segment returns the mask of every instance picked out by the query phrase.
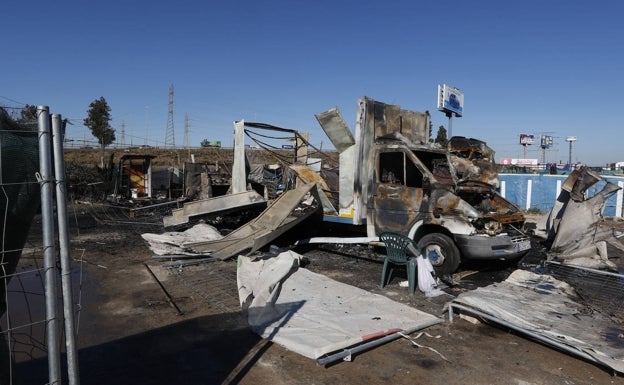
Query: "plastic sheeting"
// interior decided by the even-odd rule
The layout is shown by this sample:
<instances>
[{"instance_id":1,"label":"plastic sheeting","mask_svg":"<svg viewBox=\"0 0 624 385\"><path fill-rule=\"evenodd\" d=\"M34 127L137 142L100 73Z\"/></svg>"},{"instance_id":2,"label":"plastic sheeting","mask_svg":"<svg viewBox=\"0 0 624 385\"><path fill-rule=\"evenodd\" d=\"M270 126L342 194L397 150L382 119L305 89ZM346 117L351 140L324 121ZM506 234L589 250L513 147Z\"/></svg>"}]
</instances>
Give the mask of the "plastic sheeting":
<instances>
[{"instance_id":1,"label":"plastic sheeting","mask_svg":"<svg viewBox=\"0 0 624 385\"><path fill-rule=\"evenodd\" d=\"M239 255L237 277L240 302L243 309L246 313L250 327L259 335L306 357L315 359L332 352L403 330L411 329L420 326L425 327L440 319L432 315L393 301L385 297L342 283L300 267L299 263L301 256L291 251L280 253L277 257L254 260Z\"/></svg>"}]
</instances>

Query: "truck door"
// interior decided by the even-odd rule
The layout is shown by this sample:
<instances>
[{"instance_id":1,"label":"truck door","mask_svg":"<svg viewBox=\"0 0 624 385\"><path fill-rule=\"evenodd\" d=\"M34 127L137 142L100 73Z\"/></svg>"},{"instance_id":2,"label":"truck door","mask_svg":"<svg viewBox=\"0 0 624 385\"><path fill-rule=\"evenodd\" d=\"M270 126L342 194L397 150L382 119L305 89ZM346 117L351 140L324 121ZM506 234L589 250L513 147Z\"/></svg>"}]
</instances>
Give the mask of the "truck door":
<instances>
[{"instance_id":1,"label":"truck door","mask_svg":"<svg viewBox=\"0 0 624 385\"><path fill-rule=\"evenodd\" d=\"M379 234L383 231L392 231L402 233L406 233L419 216L421 204L423 199L423 173L404 152L399 149L390 149L377 153L375 182L373 190L373 207L368 209L374 212L375 233Z\"/></svg>"}]
</instances>

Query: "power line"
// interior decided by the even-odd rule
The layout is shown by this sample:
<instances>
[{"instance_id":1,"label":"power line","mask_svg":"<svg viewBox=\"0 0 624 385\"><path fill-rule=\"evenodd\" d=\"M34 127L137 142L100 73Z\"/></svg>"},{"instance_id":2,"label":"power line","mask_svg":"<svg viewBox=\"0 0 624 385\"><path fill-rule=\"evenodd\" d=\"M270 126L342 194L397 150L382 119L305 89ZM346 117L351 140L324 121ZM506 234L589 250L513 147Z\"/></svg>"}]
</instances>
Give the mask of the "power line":
<instances>
[{"instance_id":1,"label":"power line","mask_svg":"<svg viewBox=\"0 0 624 385\"><path fill-rule=\"evenodd\" d=\"M4 96L0 96L0 98L10 101L14 103L21 104L19 105L24 106L27 104L19 101L17 101L15 100Z\"/></svg>"}]
</instances>

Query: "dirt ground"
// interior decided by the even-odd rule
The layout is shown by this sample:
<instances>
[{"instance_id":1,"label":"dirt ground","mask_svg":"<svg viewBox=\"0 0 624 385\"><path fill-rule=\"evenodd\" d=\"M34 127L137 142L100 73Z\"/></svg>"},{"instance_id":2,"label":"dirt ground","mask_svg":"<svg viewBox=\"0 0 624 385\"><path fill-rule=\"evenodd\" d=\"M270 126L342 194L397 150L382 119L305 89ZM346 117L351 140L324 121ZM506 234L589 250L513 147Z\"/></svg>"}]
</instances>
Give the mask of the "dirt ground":
<instances>
[{"instance_id":1,"label":"dirt ground","mask_svg":"<svg viewBox=\"0 0 624 385\"><path fill-rule=\"evenodd\" d=\"M518 261L474 264L464 264L460 267L459 284L447 289L448 294L428 300L420 291L410 296L398 277L382 290L379 285L384 251L364 246L310 246L293 249L306 257L308 269L444 318L444 322L426 329L427 334L418 339L419 347L402 338L355 355L350 363L342 361L326 366L318 366L316 362L261 339L249 329L241 313L236 290L236 261L232 260L173 269L163 267L163 261L155 260L140 234L151 230L133 225L96 225L85 209L74 207L71 216L73 257L76 269L82 268L81 301L78 342L81 384L251 384L258 385L305 384L624 384L624 378L613 376L610 371L495 325L469 322L455 317L451 324L443 306L460 292L502 280L517 267ZM44 384L47 380L47 359L41 358L17 363L16 369L20 384ZM154 273L173 300L172 305L150 272ZM36 244L39 236L35 225L30 241Z\"/></svg>"}]
</instances>

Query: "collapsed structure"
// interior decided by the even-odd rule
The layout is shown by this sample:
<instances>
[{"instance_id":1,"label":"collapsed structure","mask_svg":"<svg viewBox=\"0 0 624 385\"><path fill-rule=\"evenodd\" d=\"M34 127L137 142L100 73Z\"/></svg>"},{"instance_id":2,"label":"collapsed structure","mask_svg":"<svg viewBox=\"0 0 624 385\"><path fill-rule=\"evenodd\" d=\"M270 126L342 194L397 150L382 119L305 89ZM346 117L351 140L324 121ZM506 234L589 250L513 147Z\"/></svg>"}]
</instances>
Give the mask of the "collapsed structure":
<instances>
[{"instance_id":1,"label":"collapsed structure","mask_svg":"<svg viewBox=\"0 0 624 385\"><path fill-rule=\"evenodd\" d=\"M174 211L172 216L164 220L166 226L187 222L188 218L224 208L232 209L238 204L255 204L263 201L257 197L241 202L232 198L248 191L249 179L246 170L244 138L245 127L268 129L295 135L297 143L295 160L288 167L303 182L316 184L316 188L307 191L324 191L314 195L322 207L325 221L366 226L368 240L376 240L380 232L391 231L406 235L415 240L423 253L429 259L439 275L449 275L457 269L462 258L487 259L519 258L531 248L530 240L524 229L525 218L521 210L498 193L499 182L494 160L494 151L484 142L473 138L452 137L445 148L429 140L430 115L383 103L365 97L359 100L355 137L336 108L315 116L339 153L339 167L333 174L320 166L318 172L309 167L307 154L304 150L309 144L295 131L260 123L247 123L240 121L235 123L234 156L230 193L221 199L229 204L211 202L211 198ZM256 241L244 239L258 234L255 229L235 232L242 238L232 239L234 243L257 243L253 249L263 246ZM212 245L189 245L199 253L216 252ZM264 225L274 234L289 221ZM284 218L283 213L276 217L275 208L262 216ZM220 254L220 258L229 258L237 253L229 253ZM287 207L294 210L299 203L294 201Z\"/></svg>"},{"instance_id":2,"label":"collapsed structure","mask_svg":"<svg viewBox=\"0 0 624 385\"><path fill-rule=\"evenodd\" d=\"M612 226L605 225L602 214L606 201L620 189L616 184L604 180L600 175L585 166L577 170L573 170L565 182L546 223L548 235L547 242L549 248L548 259L565 263L597 269L604 269L617 270L615 264L608 259L607 248L607 242L617 247L620 243L614 241ZM602 187L600 191L590 198L586 197L589 188L596 185Z\"/></svg>"},{"instance_id":3,"label":"collapsed structure","mask_svg":"<svg viewBox=\"0 0 624 385\"><path fill-rule=\"evenodd\" d=\"M614 374L624 372L624 357L622 353L623 321L622 274L617 272L622 267L609 260L608 251L610 245L621 250L623 246L615 237L615 228L622 226L612 222L606 222L602 215L607 199L621 189L585 166L569 174L546 221L545 260L535 271L515 270L505 281L463 293L449 303L449 317L452 322L453 313L460 311L499 324L569 353L613 370ZM599 187L592 197L588 190L593 186Z\"/></svg>"},{"instance_id":4,"label":"collapsed structure","mask_svg":"<svg viewBox=\"0 0 624 385\"><path fill-rule=\"evenodd\" d=\"M336 108L315 116L340 154L338 173L313 171L304 160L288 166L304 184L290 189L274 202L255 220L222 238L183 241L183 249L224 259L240 254L251 254L307 217L311 211L299 216L295 212L310 195L322 208L323 220L365 226L369 242L386 230L412 237L440 274L452 274L462 258L501 259L522 257L531 247L521 210L498 193L499 183L492 150L483 141L462 137L452 137L445 147L429 141L429 115L364 98L359 100L355 136L351 132ZM620 337L622 329L602 314L610 314L622 319L613 311L585 313L587 293L557 277L518 269L503 282L463 293L448 304L449 318L457 311L495 322L622 373L622 358L619 350L609 347L607 338L615 329ZM319 309L311 306L313 297L328 287L326 280L319 283L319 288L299 290L313 280L309 277L297 282L290 281L299 273L308 275L297 263L299 257L289 253L251 258L240 255L238 283L241 304L253 329L261 335L309 357L318 359L319 365L341 358L348 360L356 350L350 344L364 342L361 349L368 348L371 334L376 344L396 337L391 323L357 329L337 338L349 342L341 345L316 337L303 341L298 333L294 336L283 334L308 307L314 315ZM585 199L587 189L601 178L588 170L580 170L568 179L549 220L548 269L555 275L557 261L589 262L592 267L611 267L603 243L609 231L600 227L601 213L605 200L618 189L608 182L601 192L591 199ZM245 123L234 123L237 147L232 173L232 196L247 191L242 135ZM342 299L337 311L323 317L330 323L319 327L321 337L345 324ZM425 315L417 322L396 327L411 332L441 321ZM303 326L293 327L311 329L318 321L303 315ZM621 275L608 276L620 293ZM381 319L367 309L363 309L363 319ZM600 272L582 270L584 276ZM597 329L582 334L578 331L592 328ZM324 306L329 302L322 297L320 301ZM278 270L282 275L272 276ZM282 296L295 293L295 297Z\"/></svg>"}]
</instances>

